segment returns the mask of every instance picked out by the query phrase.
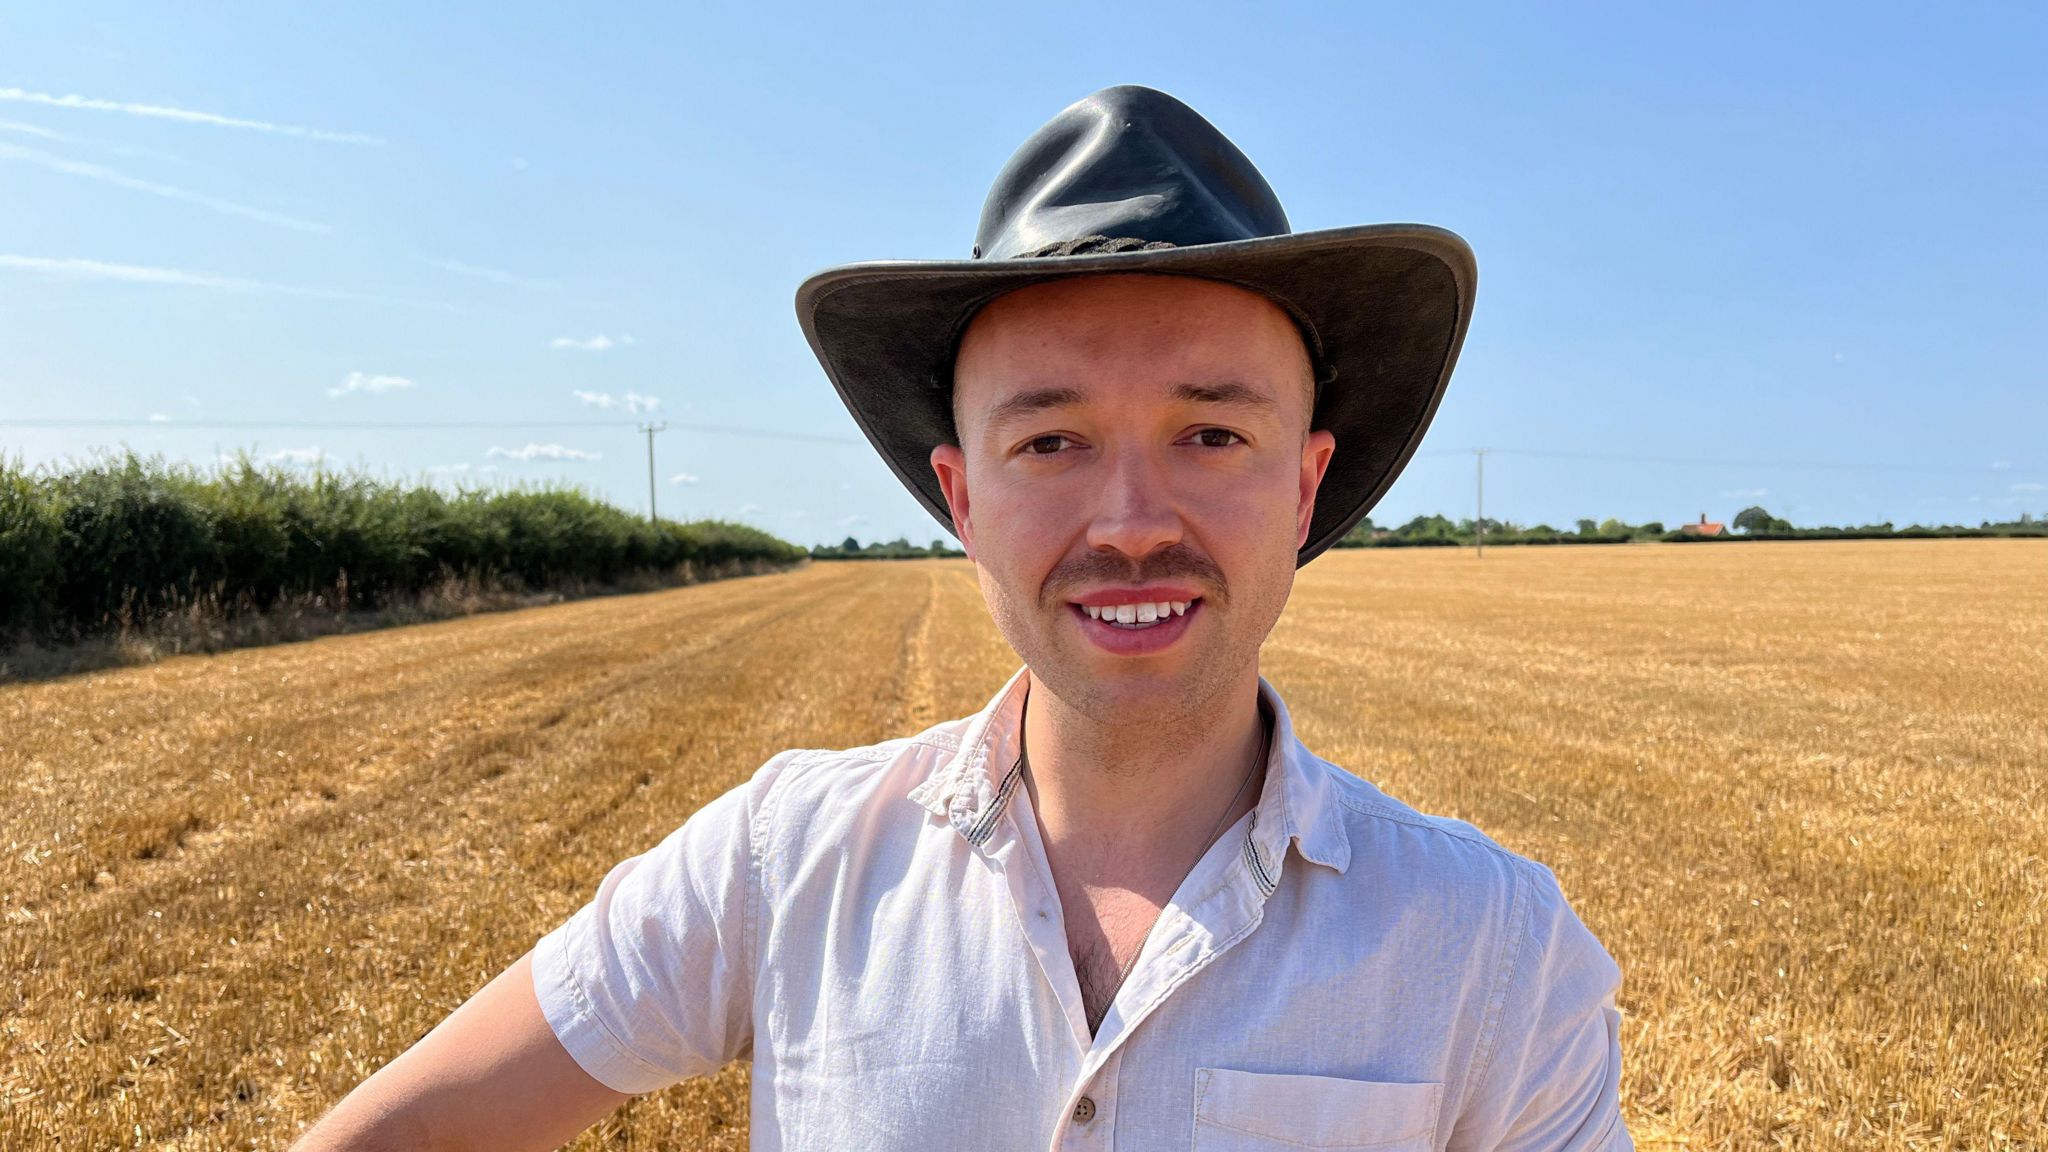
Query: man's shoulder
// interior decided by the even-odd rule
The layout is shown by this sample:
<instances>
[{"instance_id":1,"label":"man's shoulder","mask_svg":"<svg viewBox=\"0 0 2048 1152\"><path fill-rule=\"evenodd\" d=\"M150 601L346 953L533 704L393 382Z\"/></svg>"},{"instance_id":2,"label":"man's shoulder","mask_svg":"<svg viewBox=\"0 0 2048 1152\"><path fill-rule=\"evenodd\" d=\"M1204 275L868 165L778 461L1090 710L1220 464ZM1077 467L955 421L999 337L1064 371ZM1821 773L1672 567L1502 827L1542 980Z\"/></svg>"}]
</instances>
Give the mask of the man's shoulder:
<instances>
[{"instance_id":1,"label":"man's shoulder","mask_svg":"<svg viewBox=\"0 0 2048 1152\"><path fill-rule=\"evenodd\" d=\"M750 785L763 809L792 810L828 817L837 812L856 809L878 800L905 800L917 786L927 781L958 753L972 716L939 722L921 731L864 744L840 747L812 746L787 748L765 763Z\"/></svg>"},{"instance_id":2,"label":"man's shoulder","mask_svg":"<svg viewBox=\"0 0 2048 1152\"><path fill-rule=\"evenodd\" d=\"M1351 859L1345 875L1367 885L1385 885L1392 879L1412 899L1428 901L1442 912L1471 911L1493 921L1496 915L1523 922L1561 907L1566 903L1554 872L1544 863L1510 849L1467 820L1423 811L1340 765L1310 753L1310 770L1323 774L1321 797L1341 823Z\"/></svg>"}]
</instances>

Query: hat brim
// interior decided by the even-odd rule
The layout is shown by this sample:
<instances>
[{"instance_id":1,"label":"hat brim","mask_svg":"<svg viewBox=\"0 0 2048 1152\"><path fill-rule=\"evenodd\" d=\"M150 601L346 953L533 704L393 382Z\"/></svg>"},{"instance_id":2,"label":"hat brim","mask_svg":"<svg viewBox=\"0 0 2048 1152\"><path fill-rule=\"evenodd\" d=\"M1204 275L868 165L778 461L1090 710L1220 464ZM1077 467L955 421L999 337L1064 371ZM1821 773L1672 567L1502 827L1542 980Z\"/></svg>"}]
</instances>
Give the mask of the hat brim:
<instances>
[{"instance_id":1,"label":"hat brim","mask_svg":"<svg viewBox=\"0 0 2048 1152\"><path fill-rule=\"evenodd\" d=\"M1102 254L998 260L871 261L830 268L807 278L796 294L796 311L807 340L858 426L906 487L939 522L958 535L929 457L935 445L957 442L950 409L952 365L966 320L987 300L1028 284L1078 275L1145 272L1196 276L1239 284L1285 303L1313 328L1335 378L1321 388L1311 428L1331 430L1337 446L1320 485L1307 541L1297 554L1297 567L1331 546L1371 511L1412 457L1440 403L1464 339L1476 286L1476 265L1469 246L1453 232L1425 225L1383 223L1200 245Z\"/></svg>"}]
</instances>

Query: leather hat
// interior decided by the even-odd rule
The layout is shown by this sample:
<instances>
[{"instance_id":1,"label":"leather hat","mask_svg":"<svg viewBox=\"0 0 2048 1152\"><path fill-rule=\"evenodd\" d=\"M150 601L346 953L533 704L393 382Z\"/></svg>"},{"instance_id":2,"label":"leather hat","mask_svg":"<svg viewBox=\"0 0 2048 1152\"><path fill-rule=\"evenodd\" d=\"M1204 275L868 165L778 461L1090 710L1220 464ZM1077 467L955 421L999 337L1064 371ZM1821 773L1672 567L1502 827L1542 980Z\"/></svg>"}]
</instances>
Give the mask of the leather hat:
<instances>
[{"instance_id":1,"label":"leather hat","mask_svg":"<svg viewBox=\"0 0 2048 1152\"><path fill-rule=\"evenodd\" d=\"M859 427L918 501L958 537L929 456L936 444L957 442L950 406L953 366L961 334L977 309L1004 292L1062 276L1138 272L1187 275L1229 282L1260 292L1294 316L1318 374L1312 428L1330 430L1336 440L1297 567L1330 547L1370 511L1412 457L1448 384L1469 320L1477 276L1472 252L1456 233L1419 224L1370 224L1294 233L1271 187L1246 156L1201 115L1165 92L1126 84L1103 89L1066 108L1034 133L1008 160L986 198L970 259L867 261L818 271L799 287L795 305L805 336Z\"/></svg>"}]
</instances>

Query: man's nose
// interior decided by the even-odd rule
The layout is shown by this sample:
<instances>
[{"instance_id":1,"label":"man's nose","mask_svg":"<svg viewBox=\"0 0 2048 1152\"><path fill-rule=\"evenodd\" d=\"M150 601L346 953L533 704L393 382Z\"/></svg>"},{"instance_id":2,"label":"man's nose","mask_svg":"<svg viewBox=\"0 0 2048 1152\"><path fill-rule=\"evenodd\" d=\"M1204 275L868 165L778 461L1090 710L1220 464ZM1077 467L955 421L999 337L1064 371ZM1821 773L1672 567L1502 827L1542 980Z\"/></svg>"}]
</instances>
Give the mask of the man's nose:
<instances>
[{"instance_id":1,"label":"man's nose","mask_svg":"<svg viewBox=\"0 0 2048 1152\"><path fill-rule=\"evenodd\" d=\"M1184 528L1164 464L1138 449L1126 449L1115 453L1108 462L1094 499L1088 534L1090 548L1111 548L1137 559L1160 549L1180 542Z\"/></svg>"}]
</instances>

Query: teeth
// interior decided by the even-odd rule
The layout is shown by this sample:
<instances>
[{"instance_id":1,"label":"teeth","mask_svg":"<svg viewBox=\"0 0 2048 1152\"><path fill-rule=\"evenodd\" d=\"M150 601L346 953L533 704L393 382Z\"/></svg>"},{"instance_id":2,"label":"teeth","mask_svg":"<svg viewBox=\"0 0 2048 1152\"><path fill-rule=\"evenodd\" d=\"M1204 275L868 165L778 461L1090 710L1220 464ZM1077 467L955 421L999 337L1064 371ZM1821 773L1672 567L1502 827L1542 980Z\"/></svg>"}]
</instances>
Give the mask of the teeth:
<instances>
[{"instance_id":1,"label":"teeth","mask_svg":"<svg viewBox=\"0 0 2048 1152\"><path fill-rule=\"evenodd\" d=\"M1116 605L1082 605L1083 609L1089 618L1106 622L1133 625L1151 624L1168 619L1173 616L1185 615L1193 601L1161 601L1143 603Z\"/></svg>"}]
</instances>

